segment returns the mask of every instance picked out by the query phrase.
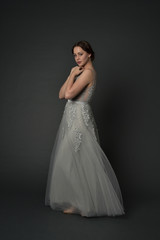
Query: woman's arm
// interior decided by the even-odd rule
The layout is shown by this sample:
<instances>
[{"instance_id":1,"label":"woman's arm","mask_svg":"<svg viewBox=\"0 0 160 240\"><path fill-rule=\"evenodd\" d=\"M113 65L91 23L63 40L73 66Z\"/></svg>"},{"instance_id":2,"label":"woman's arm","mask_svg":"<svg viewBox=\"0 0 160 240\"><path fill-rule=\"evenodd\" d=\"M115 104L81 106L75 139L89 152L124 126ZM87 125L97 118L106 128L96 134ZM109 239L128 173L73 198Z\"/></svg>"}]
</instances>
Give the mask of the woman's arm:
<instances>
[{"instance_id":1,"label":"woman's arm","mask_svg":"<svg viewBox=\"0 0 160 240\"><path fill-rule=\"evenodd\" d=\"M69 75L67 79L65 82L62 86L59 92L59 99L61 99L65 98L65 92L68 80L69 80Z\"/></svg>"},{"instance_id":2,"label":"woman's arm","mask_svg":"<svg viewBox=\"0 0 160 240\"><path fill-rule=\"evenodd\" d=\"M90 83L91 83L91 82L93 78L93 72L89 69L84 69L82 73L74 83L74 79L77 74L77 71L81 71L79 70L75 68L75 69L71 74L68 80L68 81L65 91L65 99L71 99L78 95L83 89L85 87Z\"/></svg>"},{"instance_id":3,"label":"woman's arm","mask_svg":"<svg viewBox=\"0 0 160 240\"><path fill-rule=\"evenodd\" d=\"M73 71L74 68L72 68L70 74L67 79L64 83L60 89L59 94L59 99L61 99L65 98L65 93L66 89L69 79L70 76Z\"/></svg>"}]
</instances>

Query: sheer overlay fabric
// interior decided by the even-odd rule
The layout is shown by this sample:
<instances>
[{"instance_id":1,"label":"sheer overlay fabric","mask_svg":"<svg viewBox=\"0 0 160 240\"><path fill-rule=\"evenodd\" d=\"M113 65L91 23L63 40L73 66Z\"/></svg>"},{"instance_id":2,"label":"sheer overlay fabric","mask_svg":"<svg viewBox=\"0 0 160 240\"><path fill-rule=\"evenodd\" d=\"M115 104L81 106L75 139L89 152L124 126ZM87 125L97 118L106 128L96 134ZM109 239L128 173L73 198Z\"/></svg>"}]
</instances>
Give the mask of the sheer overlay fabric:
<instances>
[{"instance_id":1,"label":"sheer overlay fabric","mask_svg":"<svg viewBox=\"0 0 160 240\"><path fill-rule=\"evenodd\" d=\"M96 74L92 85L85 87L81 93L73 99L68 100L66 103L63 115L57 133L50 159L50 163L45 198L45 205L50 207L55 210L64 210L70 207L74 207L74 213L80 214L87 217L108 215L109 216L113 216L125 214L123 204L122 196L119 184L114 171L107 157L101 148L96 124L90 104L96 85Z\"/></svg>"}]
</instances>

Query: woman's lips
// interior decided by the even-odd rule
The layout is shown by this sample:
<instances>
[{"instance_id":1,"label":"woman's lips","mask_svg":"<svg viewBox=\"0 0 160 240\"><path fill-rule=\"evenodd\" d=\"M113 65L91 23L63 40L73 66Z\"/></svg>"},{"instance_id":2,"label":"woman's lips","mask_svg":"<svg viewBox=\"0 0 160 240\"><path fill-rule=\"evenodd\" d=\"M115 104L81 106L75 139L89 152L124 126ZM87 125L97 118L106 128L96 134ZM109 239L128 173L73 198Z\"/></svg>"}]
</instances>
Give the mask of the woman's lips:
<instances>
[{"instance_id":1,"label":"woman's lips","mask_svg":"<svg viewBox=\"0 0 160 240\"><path fill-rule=\"evenodd\" d=\"M76 63L80 64L82 62L80 61Z\"/></svg>"}]
</instances>

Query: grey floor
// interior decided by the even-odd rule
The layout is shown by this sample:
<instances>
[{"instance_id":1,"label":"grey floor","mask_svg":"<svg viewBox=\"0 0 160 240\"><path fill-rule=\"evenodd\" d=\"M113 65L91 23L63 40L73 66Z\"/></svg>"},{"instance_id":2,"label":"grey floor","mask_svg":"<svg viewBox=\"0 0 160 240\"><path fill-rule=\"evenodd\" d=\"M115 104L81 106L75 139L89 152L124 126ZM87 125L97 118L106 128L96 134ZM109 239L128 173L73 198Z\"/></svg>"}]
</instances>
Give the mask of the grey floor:
<instances>
[{"instance_id":1,"label":"grey floor","mask_svg":"<svg viewBox=\"0 0 160 240\"><path fill-rule=\"evenodd\" d=\"M125 216L113 217L97 217L88 218L79 216L81 215L65 214L58 211L54 211L49 207L44 206L44 194L40 193L25 191L25 195L22 191L14 191L14 189L9 192L4 192L1 196L1 211L0 215L1 221L0 227L1 227L0 235L2 240L17 239L26 240L30 239L39 240L43 239L45 240L74 239L101 239L101 240L105 239L111 240L117 239L122 240L143 239L147 240L156 239L160 239L159 228L159 213L160 215L159 199L152 196L149 199L145 197L138 197L136 200L131 197L125 200L126 213Z\"/></svg>"}]
</instances>

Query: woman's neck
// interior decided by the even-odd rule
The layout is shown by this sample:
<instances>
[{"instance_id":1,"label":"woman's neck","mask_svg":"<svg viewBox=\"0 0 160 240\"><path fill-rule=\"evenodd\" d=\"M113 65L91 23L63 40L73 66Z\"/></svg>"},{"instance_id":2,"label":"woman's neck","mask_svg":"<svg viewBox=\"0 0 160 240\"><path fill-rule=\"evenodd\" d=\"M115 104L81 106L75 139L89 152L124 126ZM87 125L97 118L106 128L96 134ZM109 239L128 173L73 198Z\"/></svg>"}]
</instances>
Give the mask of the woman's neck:
<instances>
[{"instance_id":1,"label":"woman's neck","mask_svg":"<svg viewBox=\"0 0 160 240\"><path fill-rule=\"evenodd\" d=\"M89 68L93 68L92 62L90 61L88 62L84 65L85 70L86 69Z\"/></svg>"}]
</instances>

